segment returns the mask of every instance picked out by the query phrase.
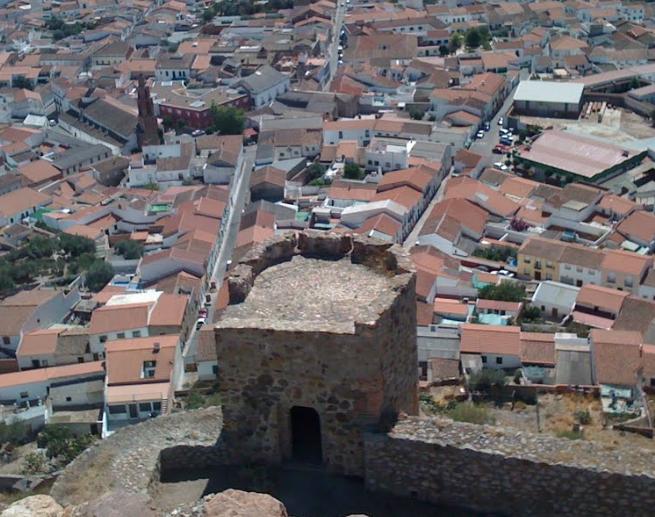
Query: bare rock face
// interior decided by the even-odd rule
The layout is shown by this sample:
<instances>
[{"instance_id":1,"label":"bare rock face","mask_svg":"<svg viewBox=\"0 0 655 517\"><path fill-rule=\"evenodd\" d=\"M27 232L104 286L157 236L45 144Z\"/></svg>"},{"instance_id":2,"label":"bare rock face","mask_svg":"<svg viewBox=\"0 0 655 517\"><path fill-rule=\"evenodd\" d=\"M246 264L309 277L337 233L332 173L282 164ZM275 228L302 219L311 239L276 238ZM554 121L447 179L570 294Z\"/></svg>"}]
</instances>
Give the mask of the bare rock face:
<instances>
[{"instance_id":1,"label":"bare rock face","mask_svg":"<svg viewBox=\"0 0 655 517\"><path fill-rule=\"evenodd\" d=\"M15 502L5 509L0 515L0 517L62 517L64 510L50 495L33 495Z\"/></svg>"},{"instance_id":2,"label":"bare rock face","mask_svg":"<svg viewBox=\"0 0 655 517\"><path fill-rule=\"evenodd\" d=\"M285 507L281 502L269 495L260 493L248 492L233 489L229 489L214 496L209 497L205 502L202 514L203 517L289 517Z\"/></svg>"},{"instance_id":3,"label":"bare rock face","mask_svg":"<svg viewBox=\"0 0 655 517\"><path fill-rule=\"evenodd\" d=\"M155 517L156 513L151 507L151 502L148 496L119 490L109 492L95 500L73 507L67 507L61 517Z\"/></svg>"}]
</instances>

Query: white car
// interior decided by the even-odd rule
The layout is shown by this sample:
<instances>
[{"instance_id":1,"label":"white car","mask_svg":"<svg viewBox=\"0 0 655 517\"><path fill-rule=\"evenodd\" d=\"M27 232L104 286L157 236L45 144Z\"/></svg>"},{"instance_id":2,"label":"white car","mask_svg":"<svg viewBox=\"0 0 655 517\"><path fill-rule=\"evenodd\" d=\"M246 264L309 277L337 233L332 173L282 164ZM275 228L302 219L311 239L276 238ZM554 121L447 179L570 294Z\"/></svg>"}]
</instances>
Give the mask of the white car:
<instances>
[{"instance_id":1,"label":"white car","mask_svg":"<svg viewBox=\"0 0 655 517\"><path fill-rule=\"evenodd\" d=\"M205 324L206 320L206 318L202 316L198 318L196 322L196 330L198 330Z\"/></svg>"},{"instance_id":2,"label":"white car","mask_svg":"<svg viewBox=\"0 0 655 517\"><path fill-rule=\"evenodd\" d=\"M480 139L484 138L484 131L481 130L477 132L476 136L479 140Z\"/></svg>"},{"instance_id":3,"label":"white car","mask_svg":"<svg viewBox=\"0 0 655 517\"><path fill-rule=\"evenodd\" d=\"M508 170L508 166L501 162L496 162L492 165L497 168L503 171L504 171Z\"/></svg>"},{"instance_id":4,"label":"white car","mask_svg":"<svg viewBox=\"0 0 655 517\"><path fill-rule=\"evenodd\" d=\"M498 125L501 126L502 126L504 122L503 117L500 117L498 120Z\"/></svg>"}]
</instances>

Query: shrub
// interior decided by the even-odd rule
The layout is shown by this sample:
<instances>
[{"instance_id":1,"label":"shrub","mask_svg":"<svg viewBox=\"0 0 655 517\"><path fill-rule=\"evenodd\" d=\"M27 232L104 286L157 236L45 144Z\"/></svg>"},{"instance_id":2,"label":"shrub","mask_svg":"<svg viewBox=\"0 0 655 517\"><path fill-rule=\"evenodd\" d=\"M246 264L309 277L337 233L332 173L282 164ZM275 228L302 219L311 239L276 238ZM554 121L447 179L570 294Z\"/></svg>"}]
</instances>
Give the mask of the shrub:
<instances>
[{"instance_id":1,"label":"shrub","mask_svg":"<svg viewBox=\"0 0 655 517\"><path fill-rule=\"evenodd\" d=\"M468 402L466 403L458 404L452 409L447 412L447 415L454 420L460 422L466 422L480 425L485 424L491 424L495 421L486 408Z\"/></svg>"},{"instance_id":2,"label":"shrub","mask_svg":"<svg viewBox=\"0 0 655 517\"><path fill-rule=\"evenodd\" d=\"M522 314L522 319L528 321L533 321L541 319L541 310L536 306L530 306L525 308Z\"/></svg>"},{"instance_id":3,"label":"shrub","mask_svg":"<svg viewBox=\"0 0 655 517\"><path fill-rule=\"evenodd\" d=\"M24 456L22 465L21 472L26 475L32 475L46 472L46 466L47 464L45 456L40 451L35 451L31 452Z\"/></svg>"},{"instance_id":4,"label":"shrub","mask_svg":"<svg viewBox=\"0 0 655 517\"><path fill-rule=\"evenodd\" d=\"M568 430L564 431L560 431L556 433L556 436L562 438L573 440L583 439L584 437L582 431L577 430Z\"/></svg>"},{"instance_id":5,"label":"shrub","mask_svg":"<svg viewBox=\"0 0 655 517\"><path fill-rule=\"evenodd\" d=\"M494 389L498 389L503 388L506 384L506 379L503 370L483 369L478 372L473 373L469 378L469 386L472 390L486 393L490 393Z\"/></svg>"},{"instance_id":6,"label":"shrub","mask_svg":"<svg viewBox=\"0 0 655 517\"><path fill-rule=\"evenodd\" d=\"M15 445L21 444L27 440L29 429L23 422L15 422L8 424L4 422L0 422L0 443L9 443Z\"/></svg>"},{"instance_id":7,"label":"shrub","mask_svg":"<svg viewBox=\"0 0 655 517\"><path fill-rule=\"evenodd\" d=\"M479 290L478 294L479 298L502 301L519 302L525 298L525 287L517 282L509 281L503 281L498 285L488 285Z\"/></svg>"},{"instance_id":8,"label":"shrub","mask_svg":"<svg viewBox=\"0 0 655 517\"><path fill-rule=\"evenodd\" d=\"M343 176L348 179L363 179L365 175L364 171L356 164L352 163L346 163L344 169Z\"/></svg>"},{"instance_id":9,"label":"shrub","mask_svg":"<svg viewBox=\"0 0 655 517\"><path fill-rule=\"evenodd\" d=\"M140 258L143 254L143 245L136 241L130 239L126 239L117 243L115 247L116 252L121 255L126 259L131 260Z\"/></svg>"},{"instance_id":10,"label":"shrub","mask_svg":"<svg viewBox=\"0 0 655 517\"><path fill-rule=\"evenodd\" d=\"M585 409L586 410L579 410L575 411L574 416L575 420L581 425L587 425L591 424L592 420L591 415L589 411Z\"/></svg>"},{"instance_id":11,"label":"shrub","mask_svg":"<svg viewBox=\"0 0 655 517\"><path fill-rule=\"evenodd\" d=\"M38 446L46 448L46 455L50 458L54 458L65 465L69 463L90 445L93 443L94 439L93 435L85 435L75 436L68 428L57 425L48 425L38 434L37 441Z\"/></svg>"}]
</instances>

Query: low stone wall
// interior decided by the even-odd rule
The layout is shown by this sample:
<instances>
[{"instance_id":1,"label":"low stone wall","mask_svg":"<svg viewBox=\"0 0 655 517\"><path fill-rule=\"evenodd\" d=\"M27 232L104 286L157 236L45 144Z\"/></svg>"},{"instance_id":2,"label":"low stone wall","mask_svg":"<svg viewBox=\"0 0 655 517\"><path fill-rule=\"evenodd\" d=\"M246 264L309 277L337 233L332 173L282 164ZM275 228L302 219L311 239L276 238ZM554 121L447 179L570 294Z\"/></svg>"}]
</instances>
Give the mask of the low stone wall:
<instances>
[{"instance_id":1,"label":"low stone wall","mask_svg":"<svg viewBox=\"0 0 655 517\"><path fill-rule=\"evenodd\" d=\"M651 450L611 448L585 441L574 441L543 435L528 434L500 428L452 422L446 419L407 418L399 422L389 434L370 434L365 437L365 481L370 490L384 491L438 503L467 507L475 510L516 515L547 515L570 516L593 515L648 515L655 506L655 455Z\"/></svg>"},{"instance_id":2,"label":"low stone wall","mask_svg":"<svg viewBox=\"0 0 655 517\"><path fill-rule=\"evenodd\" d=\"M165 461L176 460L178 468L191 467L203 467L207 458L215 459L220 449L214 447L218 440L222 426L222 416L220 408L214 407L154 418L119 430L110 437L85 451L67 467L52 488L51 495L62 505L74 505L94 500L111 491L146 494L152 481L159 479L161 451L172 450L163 454ZM212 450L216 454L208 455L207 450Z\"/></svg>"}]
</instances>

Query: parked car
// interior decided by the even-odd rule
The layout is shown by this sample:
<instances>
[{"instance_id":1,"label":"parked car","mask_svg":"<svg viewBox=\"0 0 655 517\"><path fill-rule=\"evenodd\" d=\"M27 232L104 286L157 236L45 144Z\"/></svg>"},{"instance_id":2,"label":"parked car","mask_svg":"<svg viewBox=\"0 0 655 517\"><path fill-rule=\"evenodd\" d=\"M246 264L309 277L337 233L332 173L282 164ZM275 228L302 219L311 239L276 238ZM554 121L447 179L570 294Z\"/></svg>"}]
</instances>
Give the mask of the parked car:
<instances>
[{"instance_id":1,"label":"parked car","mask_svg":"<svg viewBox=\"0 0 655 517\"><path fill-rule=\"evenodd\" d=\"M203 307L199 309L198 313L200 317L206 317L208 313L208 311L206 307Z\"/></svg>"},{"instance_id":2,"label":"parked car","mask_svg":"<svg viewBox=\"0 0 655 517\"><path fill-rule=\"evenodd\" d=\"M500 143L509 147L510 147L513 145L513 141L511 138L504 136L500 138Z\"/></svg>"},{"instance_id":3,"label":"parked car","mask_svg":"<svg viewBox=\"0 0 655 517\"><path fill-rule=\"evenodd\" d=\"M196 322L196 330L198 330L204 325L206 321L206 317L199 317Z\"/></svg>"},{"instance_id":4,"label":"parked car","mask_svg":"<svg viewBox=\"0 0 655 517\"><path fill-rule=\"evenodd\" d=\"M502 162L496 162L492 165L497 168L503 171L504 171L508 170L508 166L506 165Z\"/></svg>"},{"instance_id":5,"label":"parked car","mask_svg":"<svg viewBox=\"0 0 655 517\"><path fill-rule=\"evenodd\" d=\"M488 121L484 123L484 131L489 131L490 129L490 124Z\"/></svg>"},{"instance_id":6,"label":"parked car","mask_svg":"<svg viewBox=\"0 0 655 517\"><path fill-rule=\"evenodd\" d=\"M476 138L479 139L485 138L484 137L484 131L481 130L476 133Z\"/></svg>"},{"instance_id":7,"label":"parked car","mask_svg":"<svg viewBox=\"0 0 655 517\"><path fill-rule=\"evenodd\" d=\"M503 117L500 117L498 120L498 125L501 126L503 125L504 121Z\"/></svg>"}]
</instances>

